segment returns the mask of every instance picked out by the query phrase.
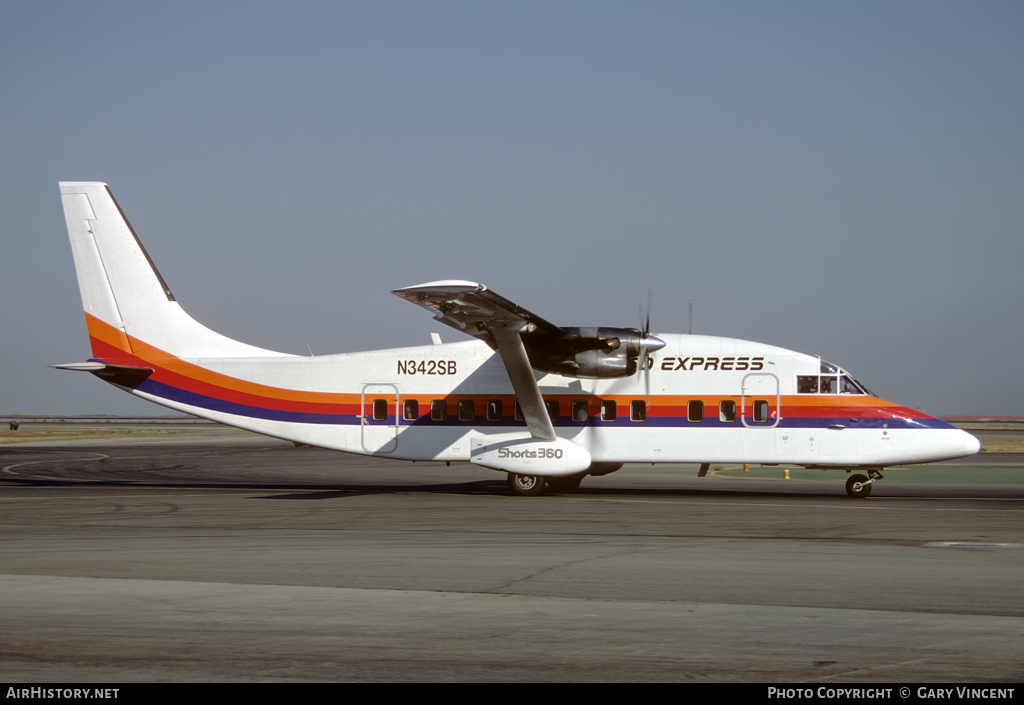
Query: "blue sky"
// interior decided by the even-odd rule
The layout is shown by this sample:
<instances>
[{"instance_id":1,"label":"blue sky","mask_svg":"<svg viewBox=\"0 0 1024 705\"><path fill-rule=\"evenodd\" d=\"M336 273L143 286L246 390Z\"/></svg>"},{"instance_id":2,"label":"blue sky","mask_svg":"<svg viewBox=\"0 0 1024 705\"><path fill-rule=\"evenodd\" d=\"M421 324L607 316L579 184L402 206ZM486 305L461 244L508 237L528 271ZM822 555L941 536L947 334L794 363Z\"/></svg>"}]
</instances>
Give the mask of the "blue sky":
<instances>
[{"instance_id":1,"label":"blue sky","mask_svg":"<svg viewBox=\"0 0 1024 705\"><path fill-rule=\"evenodd\" d=\"M88 358L87 340L57 187L58 180L107 181L183 307L201 322L239 340L292 353L327 353L422 344L435 329L448 342L460 337L388 291L443 277L475 280L560 325L633 326L650 287L655 332L686 332L688 298L694 297L696 332L755 340L822 356L849 369L880 395L937 414L1024 414L1019 376L1024 250L1024 4L1009 2L639 2L20 3L0 0L0 201L4 214L0 320L0 413L157 413L162 411L83 375L45 367Z\"/></svg>"}]
</instances>

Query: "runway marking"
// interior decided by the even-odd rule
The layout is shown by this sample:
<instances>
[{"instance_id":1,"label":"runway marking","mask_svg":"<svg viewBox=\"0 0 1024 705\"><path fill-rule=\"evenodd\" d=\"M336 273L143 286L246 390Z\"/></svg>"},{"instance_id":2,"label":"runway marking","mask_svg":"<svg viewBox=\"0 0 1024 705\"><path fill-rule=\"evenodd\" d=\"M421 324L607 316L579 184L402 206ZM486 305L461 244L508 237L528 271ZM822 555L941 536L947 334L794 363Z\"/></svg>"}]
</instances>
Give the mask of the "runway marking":
<instances>
[{"instance_id":1,"label":"runway marking","mask_svg":"<svg viewBox=\"0 0 1024 705\"><path fill-rule=\"evenodd\" d=\"M929 542L921 545L928 547L965 548L1020 548L1023 544L1015 543L991 543L975 542L953 541L944 541L942 542Z\"/></svg>"},{"instance_id":2,"label":"runway marking","mask_svg":"<svg viewBox=\"0 0 1024 705\"><path fill-rule=\"evenodd\" d=\"M59 462L68 462L71 460L85 461L94 460L99 460L111 457L101 453L86 453L87 455L99 457L77 458L73 459L63 458L35 461L28 461L9 465L2 468L2 472L15 476L24 477L24 475L14 472L12 468L30 465L43 464ZM100 481L98 480L78 480L81 481ZM60 479L58 478L45 478L48 479ZM85 453L83 450L78 452ZM34 477L43 477L41 476L31 476Z\"/></svg>"}]
</instances>

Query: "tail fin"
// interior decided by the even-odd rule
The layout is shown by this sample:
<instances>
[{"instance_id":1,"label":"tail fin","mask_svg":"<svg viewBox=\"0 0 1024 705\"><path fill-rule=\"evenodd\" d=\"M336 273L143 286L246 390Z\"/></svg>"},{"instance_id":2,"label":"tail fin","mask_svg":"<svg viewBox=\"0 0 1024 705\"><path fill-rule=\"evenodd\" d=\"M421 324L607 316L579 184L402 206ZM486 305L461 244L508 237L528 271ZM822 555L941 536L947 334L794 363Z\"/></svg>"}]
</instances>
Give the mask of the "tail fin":
<instances>
[{"instance_id":1,"label":"tail fin","mask_svg":"<svg viewBox=\"0 0 1024 705\"><path fill-rule=\"evenodd\" d=\"M60 182L62 199L94 356L100 358L118 357L117 351L129 355L144 356L143 347L150 355L157 351L184 358L211 357L255 357L278 356L282 354L240 343L212 331L191 318L179 305L125 217L106 184L95 182Z\"/></svg>"}]
</instances>

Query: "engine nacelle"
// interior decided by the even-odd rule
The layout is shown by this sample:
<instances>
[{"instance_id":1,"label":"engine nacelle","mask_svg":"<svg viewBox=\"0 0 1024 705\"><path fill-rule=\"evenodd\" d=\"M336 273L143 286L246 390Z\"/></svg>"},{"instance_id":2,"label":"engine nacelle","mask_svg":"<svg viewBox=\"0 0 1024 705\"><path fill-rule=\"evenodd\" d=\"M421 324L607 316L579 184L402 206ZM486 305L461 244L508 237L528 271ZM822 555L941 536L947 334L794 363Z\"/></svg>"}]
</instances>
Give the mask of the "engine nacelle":
<instances>
[{"instance_id":1,"label":"engine nacelle","mask_svg":"<svg viewBox=\"0 0 1024 705\"><path fill-rule=\"evenodd\" d=\"M606 328L564 328L565 335L555 339L551 334L523 334L522 338L533 367L539 370L577 378L611 378L631 376L636 373L643 339L642 333L636 329Z\"/></svg>"}]
</instances>

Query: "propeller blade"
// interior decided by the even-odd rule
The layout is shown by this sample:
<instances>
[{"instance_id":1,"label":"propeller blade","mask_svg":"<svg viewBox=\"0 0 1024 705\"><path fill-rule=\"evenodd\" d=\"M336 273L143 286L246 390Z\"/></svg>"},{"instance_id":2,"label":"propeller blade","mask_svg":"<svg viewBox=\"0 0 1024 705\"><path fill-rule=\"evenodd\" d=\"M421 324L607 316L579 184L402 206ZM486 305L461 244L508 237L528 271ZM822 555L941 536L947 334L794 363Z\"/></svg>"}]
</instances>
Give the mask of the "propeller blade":
<instances>
[{"instance_id":1,"label":"propeller blade","mask_svg":"<svg viewBox=\"0 0 1024 705\"><path fill-rule=\"evenodd\" d=\"M645 401L648 406L650 403L650 368L652 365L652 361L646 349L644 352L644 374L645 396Z\"/></svg>"},{"instance_id":2,"label":"propeller blade","mask_svg":"<svg viewBox=\"0 0 1024 705\"><path fill-rule=\"evenodd\" d=\"M651 351L659 350L665 346L665 342L655 337L650 335L650 314L652 306L652 291L649 286L648 293L648 300L645 314L642 302L639 306L639 316L642 329L639 349L638 362L638 373L642 370L644 378L645 398L648 404L650 401L650 369L653 365L653 360L650 356Z\"/></svg>"},{"instance_id":3,"label":"propeller blade","mask_svg":"<svg viewBox=\"0 0 1024 705\"><path fill-rule=\"evenodd\" d=\"M648 293L648 299L646 317L644 327L644 336L647 337L650 332L650 320L652 304L652 291L649 286Z\"/></svg>"}]
</instances>

